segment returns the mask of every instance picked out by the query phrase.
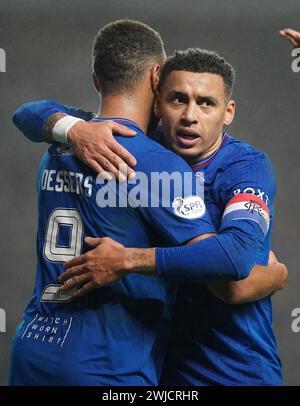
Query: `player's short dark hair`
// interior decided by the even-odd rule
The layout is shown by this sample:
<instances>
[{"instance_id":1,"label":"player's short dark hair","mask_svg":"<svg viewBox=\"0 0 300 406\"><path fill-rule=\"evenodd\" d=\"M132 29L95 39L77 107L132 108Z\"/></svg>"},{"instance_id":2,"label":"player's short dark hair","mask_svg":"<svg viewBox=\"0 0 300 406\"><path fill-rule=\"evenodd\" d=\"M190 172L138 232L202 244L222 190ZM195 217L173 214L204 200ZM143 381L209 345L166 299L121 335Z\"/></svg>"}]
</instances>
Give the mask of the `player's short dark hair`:
<instances>
[{"instance_id":1,"label":"player's short dark hair","mask_svg":"<svg viewBox=\"0 0 300 406\"><path fill-rule=\"evenodd\" d=\"M93 68L100 84L101 92L114 91L129 91L134 89L136 85L146 72L148 68L158 63L163 64L165 54L163 42L159 34L147 25L137 21L125 19L127 20L118 20L108 24L101 29L97 34L94 41L93 50Z\"/></svg>"},{"instance_id":2,"label":"player's short dark hair","mask_svg":"<svg viewBox=\"0 0 300 406\"><path fill-rule=\"evenodd\" d=\"M173 55L168 58L161 71L159 87L160 89L171 71L185 71L197 73L211 73L219 75L223 78L224 86L225 96L229 98L232 96L234 81L235 83L235 72L233 66L225 60L225 59L215 52L204 49L196 48L187 48L189 49L176 51Z\"/></svg>"}]
</instances>

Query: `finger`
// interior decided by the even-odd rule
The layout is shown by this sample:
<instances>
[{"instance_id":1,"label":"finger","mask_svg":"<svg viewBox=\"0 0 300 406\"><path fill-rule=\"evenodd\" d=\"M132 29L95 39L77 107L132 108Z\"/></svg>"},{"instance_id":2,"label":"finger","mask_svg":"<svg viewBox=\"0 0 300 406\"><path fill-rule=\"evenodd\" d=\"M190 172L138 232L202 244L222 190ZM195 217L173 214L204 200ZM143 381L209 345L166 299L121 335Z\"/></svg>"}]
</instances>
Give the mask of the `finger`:
<instances>
[{"instance_id":1,"label":"finger","mask_svg":"<svg viewBox=\"0 0 300 406\"><path fill-rule=\"evenodd\" d=\"M130 180L134 180L136 177L136 172L130 168L128 170L128 179Z\"/></svg>"},{"instance_id":2,"label":"finger","mask_svg":"<svg viewBox=\"0 0 300 406\"><path fill-rule=\"evenodd\" d=\"M298 44L297 41L293 40L295 39L287 35L281 35L288 40L293 46L293 47L297 47Z\"/></svg>"},{"instance_id":3,"label":"finger","mask_svg":"<svg viewBox=\"0 0 300 406\"><path fill-rule=\"evenodd\" d=\"M279 31L279 34L283 37L287 38L295 48L296 47L299 45L300 41L300 33L292 29L288 28Z\"/></svg>"},{"instance_id":4,"label":"finger","mask_svg":"<svg viewBox=\"0 0 300 406\"><path fill-rule=\"evenodd\" d=\"M105 156L110 163L115 167L116 171L121 171L126 177L130 177L131 175L135 174L134 170L129 166L128 166L127 162L126 162L110 149L107 149ZM107 146L110 148L111 146L112 145ZM124 151L126 151L125 148ZM113 149L113 144L112 147Z\"/></svg>"},{"instance_id":5,"label":"finger","mask_svg":"<svg viewBox=\"0 0 300 406\"><path fill-rule=\"evenodd\" d=\"M90 281L91 279L90 275L86 274L83 275L75 276L68 280L59 288L59 292L63 292L71 290L75 288L80 287L84 284Z\"/></svg>"},{"instance_id":6,"label":"finger","mask_svg":"<svg viewBox=\"0 0 300 406\"><path fill-rule=\"evenodd\" d=\"M106 158L102 157L101 158L101 164L103 168L113 176L120 181L126 181L126 179L125 175L112 165Z\"/></svg>"},{"instance_id":7,"label":"finger","mask_svg":"<svg viewBox=\"0 0 300 406\"><path fill-rule=\"evenodd\" d=\"M297 31L289 28L285 28L287 29L281 30L285 33L284 34L292 37L297 38L300 36L300 33Z\"/></svg>"},{"instance_id":8,"label":"finger","mask_svg":"<svg viewBox=\"0 0 300 406\"><path fill-rule=\"evenodd\" d=\"M68 269L75 266L80 265L81 265L87 262L87 259L86 254L84 254L79 256L78 256L69 261L65 262L64 267L64 269Z\"/></svg>"},{"instance_id":9,"label":"finger","mask_svg":"<svg viewBox=\"0 0 300 406\"><path fill-rule=\"evenodd\" d=\"M80 275L84 273L87 273L86 265L77 265L79 266L75 266L62 273L58 278L59 282L64 282L71 278L75 276Z\"/></svg>"},{"instance_id":10,"label":"finger","mask_svg":"<svg viewBox=\"0 0 300 406\"><path fill-rule=\"evenodd\" d=\"M282 36L286 36L286 32L287 28L283 29L282 29L277 32Z\"/></svg>"},{"instance_id":11,"label":"finger","mask_svg":"<svg viewBox=\"0 0 300 406\"><path fill-rule=\"evenodd\" d=\"M291 36L288 34L287 33L284 37L289 40L289 41L295 48L298 44L298 43L293 36Z\"/></svg>"},{"instance_id":12,"label":"finger","mask_svg":"<svg viewBox=\"0 0 300 406\"><path fill-rule=\"evenodd\" d=\"M116 179L116 176L110 172L104 171L106 170L101 170L103 171L99 172L98 176L99 176L104 180L113 181L111 180Z\"/></svg>"},{"instance_id":13,"label":"finger","mask_svg":"<svg viewBox=\"0 0 300 406\"><path fill-rule=\"evenodd\" d=\"M107 179L109 181L115 180L121 182L127 181L126 180L126 176L122 173L121 173L113 166L110 167L110 172L104 172L100 173L100 175L103 179Z\"/></svg>"},{"instance_id":14,"label":"finger","mask_svg":"<svg viewBox=\"0 0 300 406\"><path fill-rule=\"evenodd\" d=\"M91 169L97 173L101 173L105 171L104 170L102 166L95 160L93 159L89 159L91 160L86 160L83 162L91 168Z\"/></svg>"},{"instance_id":15,"label":"finger","mask_svg":"<svg viewBox=\"0 0 300 406\"><path fill-rule=\"evenodd\" d=\"M101 244L102 242L102 238L85 237L84 242L85 240L86 244L93 248L94 248Z\"/></svg>"},{"instance_id":16,"label":"finger","mask_svg":"<svg viewBox=\"0 0 300 406\"><path fill-rule=\"evenodd\" d=\"M122 146L117 142L113 142L109 144L110 149L117 155L126 163L131 167L135 166L137 163L137 162L135 158L127 149Z\"/></svg>"},{"instance_id":17,"label":"finger","mask_svg":"<svg viewBox=\"0 0 300 406\"><path fill-rule=\"evenodd\" d=\"M124 176L126 180L127 178L130 179L130 180L135 178L136 176L136 172L125 163L123 163L119 165L118 170L118 179L120 183L123 175Z\"/></svg>"},{"instance_id":18,"label":"finger","mask_svg":"<svg viewBox=\"0 0 300 406\"><path fill-rule=\"evenodd\" d=\"M73 298L77 298L82 296L86 294L92 290L96 288L96 287L92 281L90 281L84 285L73 294Z\"/></svg>"},{"instance_id":19,"label":"finger","mask_svg":"<svg viewBox=\"0 0 300 406\"><path fill-rule=\"evenodd\" d=\"M124 136L131 137L136 135L136 131L129 129L128 127L121 124L117 123L113 121L111 123L111 127L112 131L120 135Z\"/></svg>"},{"instance_id":20,"label":"finger","mask_svg":"<svg viewBox=\"0 0 300 406\"><path fill-rule=\"evenodd\" d=\"M108 148L105 152L105 159L104 156L99 154L99 161L101 161L102 166L106 169L110 171L111 172L101 172L100 175L105 179L111 180L115 178L115 179L125 181L126 179L133 171L120 157L109 149ZM110 174L109 178L106 174ZM122 168L122 170L119 169Z\"/></svg>"},{"instance_id":21,"label":"finger","mask_svg":"<svg viewBox=\"0 0 300 406\"><path fill-rule=\"evenodd\" d=\"M273 264L278 263L278 261L273 251L271 250L270 249L269 255L268 264Z\"/></svg>"}]
</instances>

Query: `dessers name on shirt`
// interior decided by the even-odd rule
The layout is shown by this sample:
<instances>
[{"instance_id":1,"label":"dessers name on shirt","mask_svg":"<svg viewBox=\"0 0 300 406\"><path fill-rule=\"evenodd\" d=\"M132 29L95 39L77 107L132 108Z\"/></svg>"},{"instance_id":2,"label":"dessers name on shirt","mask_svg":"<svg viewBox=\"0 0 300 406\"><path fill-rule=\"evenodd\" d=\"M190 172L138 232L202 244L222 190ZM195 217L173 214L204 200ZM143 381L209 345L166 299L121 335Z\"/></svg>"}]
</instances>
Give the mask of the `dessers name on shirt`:
<instances>
[{"instance_id":1,"label":"dessers name on shirt","mask_svg":"<svg viewBox=\"0 0 300 406\"><path fill-rule=\"evenodd\" d=\"M44 169L41 179L41 190L44 190L58 192L64 192L80 194L91 198L92 192L92 186L93 176L85 176L81 173L68 171Z\"/></svg>"}]
</instances>

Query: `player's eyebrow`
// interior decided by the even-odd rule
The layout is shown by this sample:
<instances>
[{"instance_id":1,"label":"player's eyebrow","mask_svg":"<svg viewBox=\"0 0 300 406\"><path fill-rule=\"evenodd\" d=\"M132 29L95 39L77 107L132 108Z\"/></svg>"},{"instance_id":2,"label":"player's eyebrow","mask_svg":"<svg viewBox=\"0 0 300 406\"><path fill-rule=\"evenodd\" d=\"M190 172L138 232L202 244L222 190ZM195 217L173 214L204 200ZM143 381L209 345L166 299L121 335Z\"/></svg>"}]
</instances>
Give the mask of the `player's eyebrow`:
<instances>
[{"instance_id":1,"label":"player's eyebrow","mask_svg":"<svg viewBox=\"0 0 300 406\"><path fill-rule=\"evenodd\" d=\"M219 102L217 97L210 95L201 95L197 96L197 102L200 104L204 102L208 102L212 104L213 105L217 105ZM189 98L190 96L189 94L181 90L180 90L173 89L168 92L168 97L171 98L175 98L179 96Z\"/></svg>"},{"instance_id":2,"label":"player's eyebrow","mask_svg":"<svg viewBox=\"0 0 300 406\"><path fill-rule=\"evenodd\" d=\"M188 95L184 92L179 90L174 90L174 89L170 91L169 90L168 95L169 97L184 96Z\"/></svg>"},{"instance_id":3,"label":"player's eyebrow","mask_svg":"<svg viewBox=\"0 0 300 406\"><path fill-rule=\"evenodd\" d=\"M187 93L182 91L176 90L170 90L167 94L167 99L171 101L175 100L175 99L179 98L185 101L186 103L189 99L189 97Z\"/></svg>"},{"instance_id":4,"label":"player's eyebrow","mask_svg":"<svg viewBox=\"0 0 300 406\"><path fill-rule=\"evenodd\" d=\"M217 105L218 103L218 99L216 97L209 95L205 96L198 96L197 98L197 102L200 104L204 102L207 102L213 105Z\"/></svg>"}]
</instances>

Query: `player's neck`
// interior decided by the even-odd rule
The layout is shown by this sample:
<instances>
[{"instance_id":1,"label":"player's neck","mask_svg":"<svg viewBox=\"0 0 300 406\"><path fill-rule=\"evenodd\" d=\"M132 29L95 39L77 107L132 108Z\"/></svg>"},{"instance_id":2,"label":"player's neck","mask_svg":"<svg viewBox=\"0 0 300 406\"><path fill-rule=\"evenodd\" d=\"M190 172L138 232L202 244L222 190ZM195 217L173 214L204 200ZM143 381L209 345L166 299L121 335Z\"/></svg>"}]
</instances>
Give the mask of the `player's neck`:
<instances>
[{"instance_id":1,"label":"player's neck","mask_svg":"<svg viewBox=\"0 0 300 406\"><path fill-rule=\"evenodd\" d=\"M101 103L97 117L104 118L110 118L116 117L125 118L134 121L145 133L147 130L153 103L150 96L147 101L147 98L139 94L133 93L135 94L118 94L116 95L112 94L104 96Z\"/></svg>"},{"instance_id":2,"label":"player's neck","mask_svg":"<svg viewBox=\"0 0 300 406\"><path fill-rule=\"evenodd\" d=\"M221 133L217 140L209 147L204 151L196 158L192 164L207 158L213 154L219 149L223 139L223 132L221 132Z\"/></svg>"}]
</instances>

